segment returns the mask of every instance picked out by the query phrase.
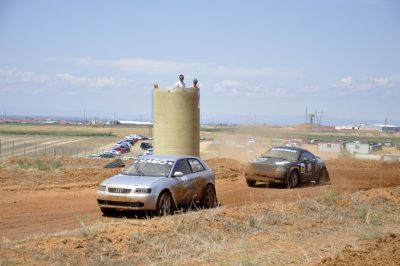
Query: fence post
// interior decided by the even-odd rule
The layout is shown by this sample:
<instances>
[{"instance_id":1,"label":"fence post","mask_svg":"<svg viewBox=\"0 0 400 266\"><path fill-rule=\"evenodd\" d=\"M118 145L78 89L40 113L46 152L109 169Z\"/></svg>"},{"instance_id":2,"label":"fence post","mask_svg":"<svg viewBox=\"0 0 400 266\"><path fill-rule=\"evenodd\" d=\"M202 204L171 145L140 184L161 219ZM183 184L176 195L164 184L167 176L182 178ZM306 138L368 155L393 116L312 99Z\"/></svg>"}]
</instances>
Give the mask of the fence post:
<instances>
[{"instance_id":1,"label":"fence post","mask_svg":"<svg viewBox=\"0 0 400 266\"><path fill-rule=\"evenodd\" d=\"M44 144L44 155L46 158L46 149L47 147L46 146L48 145Z\"/></svg>"},{"instance_id":2,"label":"fence post","mask_svg":"<svg viewBox=\"0 0 400 266\"><path fill-rule=\"evenodd\" d=\"M13 140L12 142L12 156L14 156L14 150L15 144L14 146L15 142Z\"/></svg>"},{"instance_id":3,"label":"fence post","mask_svg":"<svg viewBox=\"0 0 400 266\"><path fill-rule=\"evenodd\" d=\"M26 145L25 141L23 146L24 150L23 148L24 158L26 157Z\"/></svg>"},{"instance_id":4,"label":"fence post","mask_svg":"<svg viewBox=\"0 0 400 266\"><path fill-rule=\"evenodd\" d=\"M53 159L55 159L56 153L56 149L54 145L53 147Z\"/></svg>"}]
</instances>

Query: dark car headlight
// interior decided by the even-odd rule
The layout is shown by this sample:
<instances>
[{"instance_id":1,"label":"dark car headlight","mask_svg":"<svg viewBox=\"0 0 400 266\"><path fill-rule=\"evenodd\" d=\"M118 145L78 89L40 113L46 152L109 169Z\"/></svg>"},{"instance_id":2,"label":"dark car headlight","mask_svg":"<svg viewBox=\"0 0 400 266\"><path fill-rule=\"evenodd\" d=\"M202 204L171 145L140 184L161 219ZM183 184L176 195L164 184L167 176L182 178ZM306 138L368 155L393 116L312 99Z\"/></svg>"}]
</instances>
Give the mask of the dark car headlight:
<instances>
[{"instance_id":1,"label":"dark car headlight","mask_svg":"<svg viewBox=\"0 0 400 266\"><path fill-rule=\"evenodd\" d=\"M106 191L106 186L102 185L99 185L98 187L98 191Z\"/></svg>"},{"instance_id":2,"label":"dark car headlight","mask_svg":"<svg viewBox=\"0 0 400 266\"><path fill-rule=\"evenodd\" d=\"M133 191L136 193L141 194L150 194L151 192L151 188L137 188Z\"/></svg>"}]
</instances>

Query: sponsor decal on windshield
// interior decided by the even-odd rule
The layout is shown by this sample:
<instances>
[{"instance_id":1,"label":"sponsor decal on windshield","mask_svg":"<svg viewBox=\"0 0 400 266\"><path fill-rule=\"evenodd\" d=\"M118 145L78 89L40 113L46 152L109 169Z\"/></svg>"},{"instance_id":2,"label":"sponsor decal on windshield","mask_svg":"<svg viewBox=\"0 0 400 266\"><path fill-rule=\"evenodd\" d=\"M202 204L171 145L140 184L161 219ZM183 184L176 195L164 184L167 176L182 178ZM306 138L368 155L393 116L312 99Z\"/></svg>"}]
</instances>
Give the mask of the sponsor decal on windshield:
<instances>
[{"instance_id":1,"label":"sponsor decal on windshield","mask_svg":"<svg viewBox=\"0 0 400 266\"><path fill-rule=\"evenodd\" d=\"M145 164L143 163L156 164L165 165L165 164L169 165L173 165L174 161L163 160L157 159L138 159L140 160L135 160L134 163Z\"/></svg>"},{"instance_id":2,"label":"sponsor decal on windshield","mask_svg":"<svg viewBox=\"0 0 400 266\"><path fill-rule=\"evenodd\" d=\"M297 151L295 150L280 148L273 148L270 150L275 151L282 151L294 153L297 153Z\"/></svg>"}]
</instances>

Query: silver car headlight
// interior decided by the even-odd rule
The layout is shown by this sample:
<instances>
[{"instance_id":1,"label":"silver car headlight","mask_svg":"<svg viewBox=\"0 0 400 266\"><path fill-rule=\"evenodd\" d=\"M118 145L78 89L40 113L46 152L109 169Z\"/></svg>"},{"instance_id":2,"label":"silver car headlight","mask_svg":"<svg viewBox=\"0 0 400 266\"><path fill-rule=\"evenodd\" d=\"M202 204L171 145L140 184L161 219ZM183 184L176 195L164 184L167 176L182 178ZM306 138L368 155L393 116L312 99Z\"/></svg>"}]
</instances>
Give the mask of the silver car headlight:
<instances>
[{"instance_id":1,"label":"silver car headlight","mask_svg":"<svg viewBox=\"0 0 400 266\"><path fill-rule=\"evenodd\" d=\"M151 192L151 188L137 188L133 191L136 193L141 194L150 194Z\"/></svg>"},{"instance_id":2,"label":"silver car headlight","mask_svg":"<svg viewBox=\"0 0 400 266\"><path fill-rule=\"evenodd\" d=\"M106 191L106 186L102 185L99 185L98 187L98 191Z\"/></svg>"}]
</instances>

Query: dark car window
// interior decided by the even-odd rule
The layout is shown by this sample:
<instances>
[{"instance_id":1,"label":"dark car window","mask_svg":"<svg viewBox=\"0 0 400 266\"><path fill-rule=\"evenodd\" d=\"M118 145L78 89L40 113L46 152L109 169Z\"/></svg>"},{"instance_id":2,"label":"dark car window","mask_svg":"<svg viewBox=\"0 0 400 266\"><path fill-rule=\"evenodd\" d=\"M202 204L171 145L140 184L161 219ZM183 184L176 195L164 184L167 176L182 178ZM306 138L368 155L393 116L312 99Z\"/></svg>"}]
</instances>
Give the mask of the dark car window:
<instances>
[{"instance_id":1,"label":"dark car window","mask_svg":"<svg viewBox=\"0 0 400 266\"><path fill-rule=\"evenodd\" d=\"M195 172L204 171L205 169L203 165L196 159L195 159L191 158L193 159L188 159L190 165L194 173Z\"/></svg>"},{"instance_id":2,"label":"dark car window","mask_svg":"<svg viewBox=\"0 0 400 266\"><path fill-rule=\"evenodd\" d=\"M303 152L300 158L300 161L304 161L304 159L308 159L309 162L310 160L310 162L315 160L315 158L311 153L307 152Z\"/></svg>"},{"instance_id":3,"label":"dark car window","mask_svg":"<svg viewBox=\"0 0 400 266\"><path fill-rule=\"evenodd\" d=\"M178 161L177 161L175 165L173 173L177 171L181 172L185 175L189 174L191 173L191 169L187 161L188 160L182 159Z\"/></svg>"}]
</instances>

